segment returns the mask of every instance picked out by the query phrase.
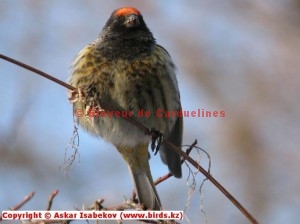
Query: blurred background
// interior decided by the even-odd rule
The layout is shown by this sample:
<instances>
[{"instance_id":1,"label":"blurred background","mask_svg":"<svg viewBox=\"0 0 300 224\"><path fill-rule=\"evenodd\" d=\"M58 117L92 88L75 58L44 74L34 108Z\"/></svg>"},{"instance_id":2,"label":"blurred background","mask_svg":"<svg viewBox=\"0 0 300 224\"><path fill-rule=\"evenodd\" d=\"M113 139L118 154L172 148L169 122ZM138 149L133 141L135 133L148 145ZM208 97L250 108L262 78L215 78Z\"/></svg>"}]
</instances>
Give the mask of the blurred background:
<instances>
[{"instance_id":1,"label":"blurred background","mask_svg":"<svg viewBox=\"0 0 300 224\"><path fill-rule=\"evenodd\" d=\"M296 0L279 1L275 0L233 0L229 1L217 0L212 1L194 0L187 2L177 0L155 1L96 1L76 0L72 1L44 0L0 0L0 52L37 68L62 80L67 80L72 59L85 46L96 38L113 10L122 6L136 6L142 13L145 20L158 42L168 50L177 65L183 108L190 111L199 109L225 111L226 117L208 118L185 118L184 144L190 144L198 138L198 145L206 150L212 158L211 174L220 182L239 200L260 223L298 223L300 218L300 181L299 174L300 154L299 149L300 137L300 2ZM91 205L97 198L104 198L106 206L118 204L126 197L130 197L133 187L125 164L112 145L88 135L80 130L80 155L71 167L67 179L63 166L65 153L73 132L72 106L67 102L67 89L0 59L0 210L5 210L19 202L34 189L37 194L21 210L45 210L49 194L57 188L60 192L54 200L52 210L70 210ZM186 214L191 223L208 223L213 224L226 223L237 224L249 222L225 196L210 183L206 182L200 195L199 188L204 176L197 174L197 185ZM184 166L184 178L165 181L157 187L163 206L165 210L181 210L185 208L188 192L188 169ZM157 156L151 156L151 164L154 179L165 174L167 169ZM201 157L201 164L206 168L208 159ZM66 154L71 155L73 150L68 150Z\"/></svg>"}]
</instances>

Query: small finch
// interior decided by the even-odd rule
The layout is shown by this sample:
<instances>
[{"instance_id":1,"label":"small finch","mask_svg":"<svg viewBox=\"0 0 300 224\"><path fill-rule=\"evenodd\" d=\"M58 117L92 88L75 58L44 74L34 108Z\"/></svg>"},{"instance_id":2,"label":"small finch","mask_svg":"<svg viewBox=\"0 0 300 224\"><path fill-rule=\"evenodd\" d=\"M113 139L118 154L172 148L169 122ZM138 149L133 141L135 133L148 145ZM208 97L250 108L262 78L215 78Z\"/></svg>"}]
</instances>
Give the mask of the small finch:
<instances>
[{"instance_id":1,"label":"small finch","mask_svg":"<svg viewBox=\"0 0 300 224\"><path fill-rule=\"evenodd\" d=\"M81 108L87 114L96 108L98 113L93 113L94 116L85 116L77 117L78 123L89 133L95 136L100 137L114 145L128 165L135 187L139 202L149 209L158 210L162 209L160 200L154 185L149 165L149 157L148 148L151 138L147 136L131 123L117 116L108 116L100 107L100 99L113 107L118 109L120 113L130 111L131 116L148 128L153 128L163 134L164 138L179 147L181 147L183 126L182 117L170 116L157 116L156 111L179 111L181 107L180 96L175 71L175 66L168 52L161 46L157 44L155 39L145 23L141 14L136 8L126 7L114 11L96 40L80 51L73 61L71 75L69 83L80 90L82 90L82 94L76 94L82 96L74 100L69 99L73 104L74 113ZM175 177L180 178L182 174L180 157L170 148L162 144L159 151L162 160L168 167L170 171ZM137 114L141 111L147 111L149 116Z\"/></svg>"}]
</instances>

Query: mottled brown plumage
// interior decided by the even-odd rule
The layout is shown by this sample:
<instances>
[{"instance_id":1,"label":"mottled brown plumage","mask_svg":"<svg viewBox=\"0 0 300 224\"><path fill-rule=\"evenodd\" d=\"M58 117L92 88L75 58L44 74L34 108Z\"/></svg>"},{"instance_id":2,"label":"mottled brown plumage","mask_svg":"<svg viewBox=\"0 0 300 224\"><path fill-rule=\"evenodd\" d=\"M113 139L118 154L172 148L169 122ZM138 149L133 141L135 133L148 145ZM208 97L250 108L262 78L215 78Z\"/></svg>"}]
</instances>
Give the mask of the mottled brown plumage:
<instances>
[{"instance_id":1,"label":"mottled brown plumage","mask_svg":"<svg viewBox=\"0 0 300 224\"><path fill-rule=\"evenodd\" d=\"M127 7L114 11L97 39L78 53L72 65L72 73L69 84L87 91L86 100L74 102L74 111L81 109L88 111L87 107L96 106L98 97L120 111L132 111L132 116L147 127L159 130L169 140L177 146L181 146L182 132L182 118L175 117L165 118L160 118L155 115L157 109L168 111L179 110L181 106L179 93L174 64L168 52L162 47L158 45L146 25L139 11L135 8ZM78 118L79 124L88 132L113 144L118 150L128 165L132 175L140 202L150 209L161 210L161 204L152 179L148 161L148 145L151 139L133 125L118 117L83 117ZM181 170L180 157L170 149L163 145L160 150L161 157L175 177L181 177ZM150 117L139 117L138 112L142 109L150 112Z\"/></svg>"}]
</instances>

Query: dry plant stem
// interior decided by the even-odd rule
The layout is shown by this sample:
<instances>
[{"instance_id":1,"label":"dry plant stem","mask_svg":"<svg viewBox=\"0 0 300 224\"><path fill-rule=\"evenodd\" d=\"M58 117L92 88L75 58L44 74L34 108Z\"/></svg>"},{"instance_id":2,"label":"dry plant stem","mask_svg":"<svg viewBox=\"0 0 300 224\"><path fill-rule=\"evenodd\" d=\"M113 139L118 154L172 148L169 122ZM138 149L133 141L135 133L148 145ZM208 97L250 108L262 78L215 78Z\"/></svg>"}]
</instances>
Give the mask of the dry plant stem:
<instances>
[{"instance_id":1,"label":"dry plant stem","mask_svg":"<svg viewBox=\"0 0 300 224\"><path fill-rule=\"evenodd\" d=\"M10 208L11 211L15 211L19 209L31 199L35 194L34 190L33 192L32 192L28 195L18 204ZM2 215L0 218L0 221L2 221Z\"/></svg>"},{"instance_id":2,"label":"dry plant stem","mask_svg":"<svg viewBox=\"0 0 300 224\"><path fill-rule=\"evenodd\" d=\"M163 176L158 178L154 183L154 185L157 185L164 181L173 176L173 174L169 172L168 174L167 172L167 174Z\"/></svg>"},{"instance_id":3,"label":"dry plant stem","mask_svg":"<svg viewBox=\"0 0 300 224\"><path fill-rule=\"evenodd\" d=\"M48 204L46 210L49 211L51 210L52 205L54 197L60 192L58 190L54 190L49 197Z\"/></svg>"},{"instance_id":4,"label":"dry plant stem","mask_svg":"<svg viewBox=\"0 0 300 224\"><path fill-rule=\"evenodd\" d=\"M23 201L22 201L18 204L11 208L9 209L12 211L18 210L19 209L31 199L35 194L34 190L33 192L32 192L23 199Z\"/></svg>"},{"instance_id":5,"label":"dry plant stem","mask_svg":"<svg viewBox=\"0 0 300 224\"><path fill-rule=\"evenodd\" d=\"M233 204L241 211L250 222L254 224L258 224L258 221L239 203L226 189L201 166L194 160L181 150L173 144L166 140L162 143L167 145L171 148L177 153L190 163L197 169L215 185ZM15 64L31 71L38 74L59 84L71 90L76 90L76 88L65 83L39 70L8 57L0 54L0 58ZM120 117L133 124L146 134L155 138L159 137L156 132L152 131L131 117ZM101 100L100 101L100 105L104 110L115 111L119 108L113 108Z\"/></svg>"}]
</instances>

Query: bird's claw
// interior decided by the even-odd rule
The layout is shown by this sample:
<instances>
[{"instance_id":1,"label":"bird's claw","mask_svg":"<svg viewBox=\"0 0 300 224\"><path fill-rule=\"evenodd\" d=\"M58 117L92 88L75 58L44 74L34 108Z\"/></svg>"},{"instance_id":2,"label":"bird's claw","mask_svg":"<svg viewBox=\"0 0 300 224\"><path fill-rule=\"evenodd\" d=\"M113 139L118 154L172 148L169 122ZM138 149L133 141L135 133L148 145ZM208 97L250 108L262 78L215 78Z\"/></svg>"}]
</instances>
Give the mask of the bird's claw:
<instances>
[{"instance_id":1,"label":"bird's claw","mask_svg":"<svg viewBox=\"0 0 300 224\"><path fill-rule=\"evenodd\" d=\"M146 134L151 136L151 138L152 136L151 147L152 153L153 151L155 156L158 152L162 143L163 143L163 139L164 137L162 133L158 131L153 128L149 129L146 133Z\"/></svg>"}]
</instances>

